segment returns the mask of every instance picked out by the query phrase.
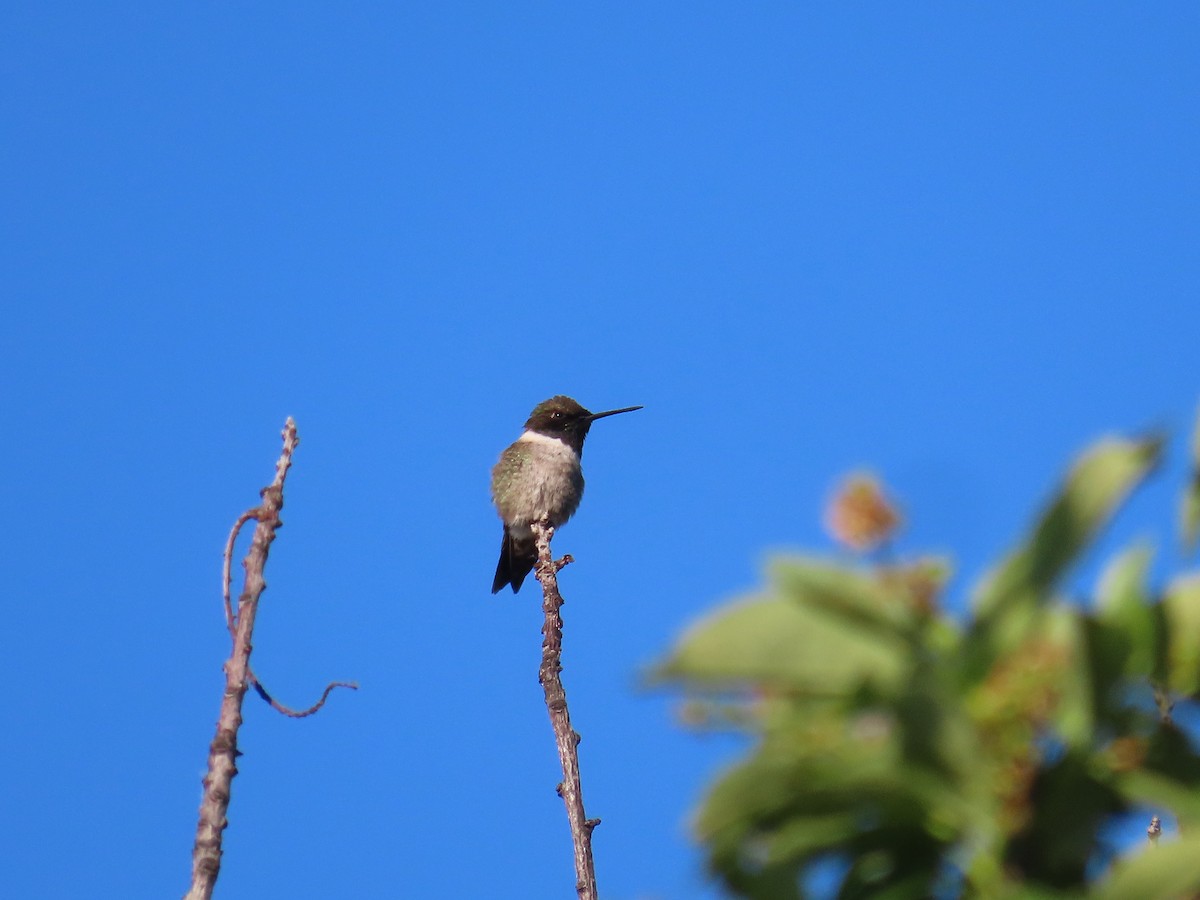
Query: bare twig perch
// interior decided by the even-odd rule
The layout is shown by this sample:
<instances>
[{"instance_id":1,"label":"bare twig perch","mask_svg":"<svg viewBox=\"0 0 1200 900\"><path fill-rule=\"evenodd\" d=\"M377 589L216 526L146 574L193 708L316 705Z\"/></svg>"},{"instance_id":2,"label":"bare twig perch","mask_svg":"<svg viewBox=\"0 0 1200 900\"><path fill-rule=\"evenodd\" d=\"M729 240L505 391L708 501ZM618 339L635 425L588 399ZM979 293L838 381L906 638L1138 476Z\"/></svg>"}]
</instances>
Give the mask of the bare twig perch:
<instances>
[{"instance_id":1,"label":"bare twig perch","mask_svg":"<svg viewBox=\"0 0 1200 900\"><path fill-rule=\"evenodd\" d=\"M1151 681L1155 702L1160 715L1160 722L1164 725L1171 725L1173 721L1172 717L1174 705L1175 705L1166 686L1160 683Z\"/></svg>"},{"instance_id":2,"label":"bare twig perch","mask_svg":"<svg viewBox=\"0 0 1200 900\"><path fill-rule=\"evenodd\" d=\"M557 571L574 560L568 555L557 561L553 559L550 546L554 530L548 523L535 523L532 527L537 542L538 558L536 575L543 588L543 607L544 615L542 657L538 679L544 688L545 700L554 731L564 779L557 787L566 807L574 848L574 857L577 880L576 887L580 900L597 900L597 890L590 836L600 819L587 819L584 810L577 748L580 738L571 725L565 692L561 679L562 622L561 609L563 602L557 583Z\"/></svg>"},{"instance_id":3,"label":"bare twig perch","mask_svg":"<svg viewBox=\"0 0 1200 900\"><path fill-rule=\"evenodd\" d=\"M1150 825L1147 829L1147 836L1152 845L1157 845L1162 833L1161 820L1159 816L1155 815L1151 819Z\"/></svg>"},{"instance_id":4,"label":"bare twig perch","mask_svg":"<svg viewBox=\"0 0 1200 900\"><path fill-rule=\"evenodd\" d=\"M227 542L223 575L226 617L233 639L232 653L224 666L226 684L215 735L210 748L193 854L192 884L184 900L210 900L220 867L223 831L226 826L232 779L236 775L237 735L242 722L241 709L246 690L253 684L279 711L292 715L297 714L272 700L261 687L249 667L251 641L258 601L266 586L264 570L270 546L281 523L279 513L283 506L283 485L299 440L294 421L289 417L282 434L283 446L273 482L261 491L262 505L239 516ZM230 562L237 533L251 518L257 522L250 549L243 563L246 576L235 619L229 597ZM319 709L334 684L313 708L299 715L306 715Z\"/></svg>"}]
</instances>

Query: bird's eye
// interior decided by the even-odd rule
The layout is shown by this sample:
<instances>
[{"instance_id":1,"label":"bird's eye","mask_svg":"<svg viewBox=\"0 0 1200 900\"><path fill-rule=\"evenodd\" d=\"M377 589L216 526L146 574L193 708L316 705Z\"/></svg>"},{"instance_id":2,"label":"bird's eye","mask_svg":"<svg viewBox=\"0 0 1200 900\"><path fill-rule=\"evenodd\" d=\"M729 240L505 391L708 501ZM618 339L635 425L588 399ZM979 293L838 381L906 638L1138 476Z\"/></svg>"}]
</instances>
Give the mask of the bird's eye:
<instances>
[{"instance_id":1,"label":"bird's eye","mask_svg":"<svg viewBox=\"0 0 1200 900\"><path fill-rule=\"evenodd\" d=\"M559 411L556 411L551 414L551 419L556 421L561 420L563 414Z\"/></svg>"}]
</instances>

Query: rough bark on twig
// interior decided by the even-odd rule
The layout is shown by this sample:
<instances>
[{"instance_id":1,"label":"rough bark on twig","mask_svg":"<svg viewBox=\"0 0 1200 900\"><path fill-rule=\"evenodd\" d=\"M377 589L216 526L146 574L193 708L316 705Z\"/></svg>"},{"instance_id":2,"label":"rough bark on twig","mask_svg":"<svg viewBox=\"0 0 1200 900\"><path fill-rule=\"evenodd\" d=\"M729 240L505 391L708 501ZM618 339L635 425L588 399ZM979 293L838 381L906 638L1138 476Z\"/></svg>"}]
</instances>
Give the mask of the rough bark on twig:
<instances>
[{"instance_id":1,"label":"rough bark on twig","mask_svg":"<svg viewBox=\"0 0 1200 900\"><path fill-rule=\"evenodd\" d=\"M241 516L230 538L231 543L241 525L253 517L257 521L250 549L243 563L246 574L244 589L239 599L234 631L233 652L224 665L226 684L215 735L211 745L193 854L193 877L186 900L209 900L220 868L222 838L233 778L236 774L237 733L242 721L241 708L249 682L247 677L252 635L258 600L265 588L264 569L270 546L280 524L279 513L283 505L283 486L298 440L294 421L289 416L283 432L283 448L273 482L262 491L262 504L254 513Z\"/></svg>"},{"instance_id":2,"label":"rough bark on twig","mask_svg":"<svg viewBox=\"0 0 1200 900\"><path fill-rule=\"evenodd\" d=\"M193 854L192 884L184 900L210 900L220 868L223 832L226 827L232 780L236 774L237 738L242 719L241 710L246 691L252 685L277 710L291 716L309 715L321 707L335 686L357 687L353 684L335 683L326 688L324 695L311 709L297 713L273 700L262 687L250 668L251 641L259 599L266 586L264 572L270 546L281 523L279 514L283 506L283 485L299 440L294 421L289 417L282 432L283 447L273 482L261 491L262 505L242 514L234 525L226 545L223 572L223 591L226 619L234 643L231 655L224 665L226 684L215 735L210 748ZM230 598L230 573L234 542L241 528L252 519L256 524L250 548L244 561L245 581L235 618Z\"/></svg>"},{"instance_id":3,"label":"rough bark on twig","mask_svg":"<svg viewBox=\"0 0 1200 900\"><path fill-rule=\"evenodd\" d=\"M258 519L260 508L255 508L242 513L233 525L226 544L223 561L222 582L224 607L227 626L232 639L237 640L236 622L231 603L232 561L235 543L241 530L247 522ZM321 709L334 689L340 687L357 690L358 686L356 682L335 681L328 684L320 698L309 707L303 710L295 710L279 702L262 684L251 667L247 663L247 679L258 695L274 709L284 715L293 718L303 718L312 715Z\"/></svg>"},{"instance_id":4,"label":"rough bark on twig","mask_svg":"<svg viewBox=\"0 0 1200 900\"><path fill-rule=\"evenodd\" d=\"M545 700L552 724L564 777L557 789L566 807L574 848L574 857L577 880L576 889L580 900L596 900L597 891L591 842L591 833L601 820L585 818L577 748L580 738L571 725L565 692L561 679L562 622L561 609L563 602L557 583L557 571L574 560L568 555L557 561L553 560L550 544L555 530L546 523L532 525L538 548L536 575L543 589L543 609L544 615L542 657L538 679L544 688Z\"/></svg>"}]
</instances>

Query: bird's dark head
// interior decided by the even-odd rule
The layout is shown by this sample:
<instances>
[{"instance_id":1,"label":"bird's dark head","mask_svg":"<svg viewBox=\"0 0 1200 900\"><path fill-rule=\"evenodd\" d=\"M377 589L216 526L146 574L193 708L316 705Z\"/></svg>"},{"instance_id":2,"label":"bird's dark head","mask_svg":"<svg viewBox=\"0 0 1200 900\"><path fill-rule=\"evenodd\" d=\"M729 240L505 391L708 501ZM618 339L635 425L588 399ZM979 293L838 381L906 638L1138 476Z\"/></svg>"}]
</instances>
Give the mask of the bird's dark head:
<instances>
[{"instance_id":1,"label":"bird's dark head","mask_svg":"<svg viewBox=\"0 0 1200 900\"><path fill-rule=\"evenodd\" d=\"M556 436L566 432L577 432L586 435L591 423L591 412L569 397L559 395L539 403L533 410L525 424L525 429L548 435Z\"/></svg>"},{"instance_id":2,"label":"bird's dark head","mask_svg":"<svg viewBox=\"0 0 1200 900\"><path fill-rule=\"evenodd\" d=\"M534 408L525 424L525 430L560 439L579 452L593 422L597 419L616 414L637 410L643 408L638 406L596 413L592 413L570 397L558 395L540 403Z\"/></svg>"}]
</instances>

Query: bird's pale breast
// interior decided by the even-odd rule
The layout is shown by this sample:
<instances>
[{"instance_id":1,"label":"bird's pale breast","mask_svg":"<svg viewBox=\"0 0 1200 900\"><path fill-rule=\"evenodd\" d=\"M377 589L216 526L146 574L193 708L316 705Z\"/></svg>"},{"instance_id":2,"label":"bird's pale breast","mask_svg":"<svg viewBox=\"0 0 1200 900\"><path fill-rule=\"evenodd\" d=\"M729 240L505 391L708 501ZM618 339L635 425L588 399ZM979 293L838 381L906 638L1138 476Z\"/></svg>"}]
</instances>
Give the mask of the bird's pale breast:
<instances>
[{"instance_id":1,"label":"bird's pale breast","mask_svg":"<svg viewBox=\"0 0 1200 900\"><path fill-rule=\"evenodd\" d=\"M557 439L527 431L519 440L505 450L493 471L492 488L493 498L502 519L511 525L524 524L548 517L554 526L564 524L576 511L583 492L584 482L579 458L571 448Z\"/></svg>"}]
</instances>

